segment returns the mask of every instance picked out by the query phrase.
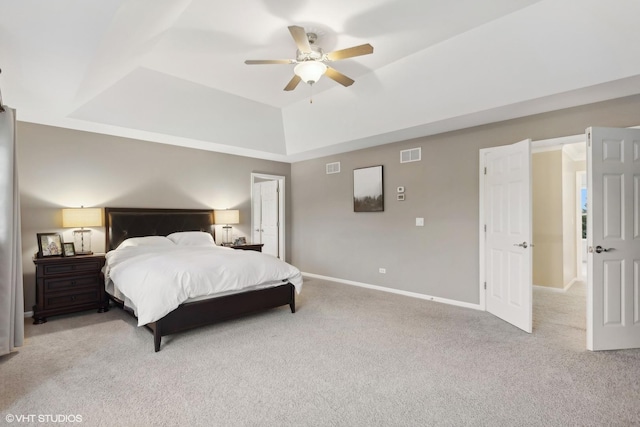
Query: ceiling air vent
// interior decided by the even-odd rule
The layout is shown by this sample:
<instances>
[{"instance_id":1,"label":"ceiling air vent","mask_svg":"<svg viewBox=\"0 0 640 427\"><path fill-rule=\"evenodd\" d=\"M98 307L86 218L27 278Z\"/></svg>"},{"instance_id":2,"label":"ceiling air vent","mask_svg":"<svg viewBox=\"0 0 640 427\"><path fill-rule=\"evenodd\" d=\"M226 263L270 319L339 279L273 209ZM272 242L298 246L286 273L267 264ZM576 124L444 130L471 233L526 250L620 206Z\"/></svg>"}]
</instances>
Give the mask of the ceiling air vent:
<instances>
[{"instance_id":1,"label":"ceiling air vent","mask_svg":"<svg viewBox=\"0 0 640 427\"><path fill-rule=\"evenodd\" d=\"M333 163L327 163L326 166L326 174L333 174L340 173L340 162L335 162Z\"/></svg>"},{"instance_id":2,"label":"ceiling air vent","mask_svg":"<svg viewBox=\"0 0 640 427\"><path fill-rule=\"evenodd\" d=\"M401 150L400 155L400 163L405 163L419 161L421 160L421 147L410 149L405 150Z\"/></svg>"}]
</instances>

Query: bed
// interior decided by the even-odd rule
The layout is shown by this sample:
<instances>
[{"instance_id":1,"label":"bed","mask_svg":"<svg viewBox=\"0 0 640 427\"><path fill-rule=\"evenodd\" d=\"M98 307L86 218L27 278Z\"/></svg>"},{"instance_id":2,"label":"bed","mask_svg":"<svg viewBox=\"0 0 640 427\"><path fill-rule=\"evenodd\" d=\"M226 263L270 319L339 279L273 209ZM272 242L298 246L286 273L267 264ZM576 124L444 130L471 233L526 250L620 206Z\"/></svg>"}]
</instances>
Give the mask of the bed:
<instances>
[{"instance_id":1,"label":"bed","mask_svg":"<svg viewBox=\"0 0 640 427\"><path fill-rule=\"evenodd\" d=\"M155 352L160 350L162 337L228 319L285 305L289 305L291 312L295 313L295 295L297 291L292 281L270 283L267 287L251 287L247 290L229 292L222 296L210 296L205 299L187 300L157 320L144 324L153 334ZM168 236L173 233L184 234L199 234L182 232L203 232L213 235L212 210L176 209L113 208L105 208L105 217L107 262L104 275L108 275L110 259L116 259L112 256L125 240L129 242L143 240L149 236ZM130 308L129 301L109 286L110 278L105 277L105 285L108 296L115 304L133 314L134 310ZM244 252L226 248L219 248L226 257L233 252ZM253 257L266 257L281 262L277 258L251 251L246 252L253 252ZM248 253L244 258L250 258Z\"/></svg>"}]
</instances>

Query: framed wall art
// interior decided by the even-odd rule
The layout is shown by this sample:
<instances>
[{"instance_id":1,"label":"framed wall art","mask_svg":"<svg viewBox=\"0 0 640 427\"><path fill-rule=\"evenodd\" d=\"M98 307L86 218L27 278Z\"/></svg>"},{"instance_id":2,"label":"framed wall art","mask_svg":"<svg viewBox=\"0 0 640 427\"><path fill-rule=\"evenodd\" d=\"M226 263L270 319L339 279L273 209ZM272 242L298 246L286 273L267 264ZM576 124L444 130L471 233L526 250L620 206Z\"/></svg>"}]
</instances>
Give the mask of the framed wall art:
<instances>
[{"instance_id":1,"label":"framed wall art","mask_svg":"<svg viewBox=\"0 0 640 427\"><path fill-rule=\"evenodd\" d=\"M354 193L354 212L380 212L384 211L383 178L383 165L368 167L364 168L354 169L353 183Z\"/></svg>"}]
</instances>

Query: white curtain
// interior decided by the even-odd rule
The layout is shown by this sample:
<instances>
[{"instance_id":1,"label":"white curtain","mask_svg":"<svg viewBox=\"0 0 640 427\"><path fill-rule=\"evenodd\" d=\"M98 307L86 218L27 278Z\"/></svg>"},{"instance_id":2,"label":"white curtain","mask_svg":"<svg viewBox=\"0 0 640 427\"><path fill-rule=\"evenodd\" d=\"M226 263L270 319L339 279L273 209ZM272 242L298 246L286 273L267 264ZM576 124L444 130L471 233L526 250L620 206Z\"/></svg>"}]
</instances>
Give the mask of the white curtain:
<instances>
[{"instance_id":1,"label":"white curtain","mask_svg":"<svg viewBox=\"0 0 640 427\"><path fill-rule=\"evenodd\" d=\"M21 243L20 208L17 167L15 136L15 111L3 105L5 111L0 113L0 356L7 354L15 348L22 345L24 337L24 309Z\"/></svg>"}]
</instances>

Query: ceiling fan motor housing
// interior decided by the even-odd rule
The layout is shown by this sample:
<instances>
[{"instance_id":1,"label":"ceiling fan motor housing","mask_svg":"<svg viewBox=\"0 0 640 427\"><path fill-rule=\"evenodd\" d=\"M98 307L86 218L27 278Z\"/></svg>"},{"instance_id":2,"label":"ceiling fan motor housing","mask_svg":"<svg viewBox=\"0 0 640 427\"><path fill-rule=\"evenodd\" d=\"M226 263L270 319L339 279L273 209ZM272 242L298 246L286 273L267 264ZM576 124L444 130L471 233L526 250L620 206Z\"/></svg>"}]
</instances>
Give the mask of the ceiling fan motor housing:
<instances>
[{"instance_id":1,"label":"ceiling fan motor housing","mask_svg":"<svg viewBox=\"0 0 640 427\"><path fill-rule=\"evenodd\" d=\"M311 52L302 52L299 50L296 51L296 59L298 62L302 62L310 60L318 61L319 60L323 60L324 54L321 48L317 46L311 45Z\"/></svg>"}]
</instances>

